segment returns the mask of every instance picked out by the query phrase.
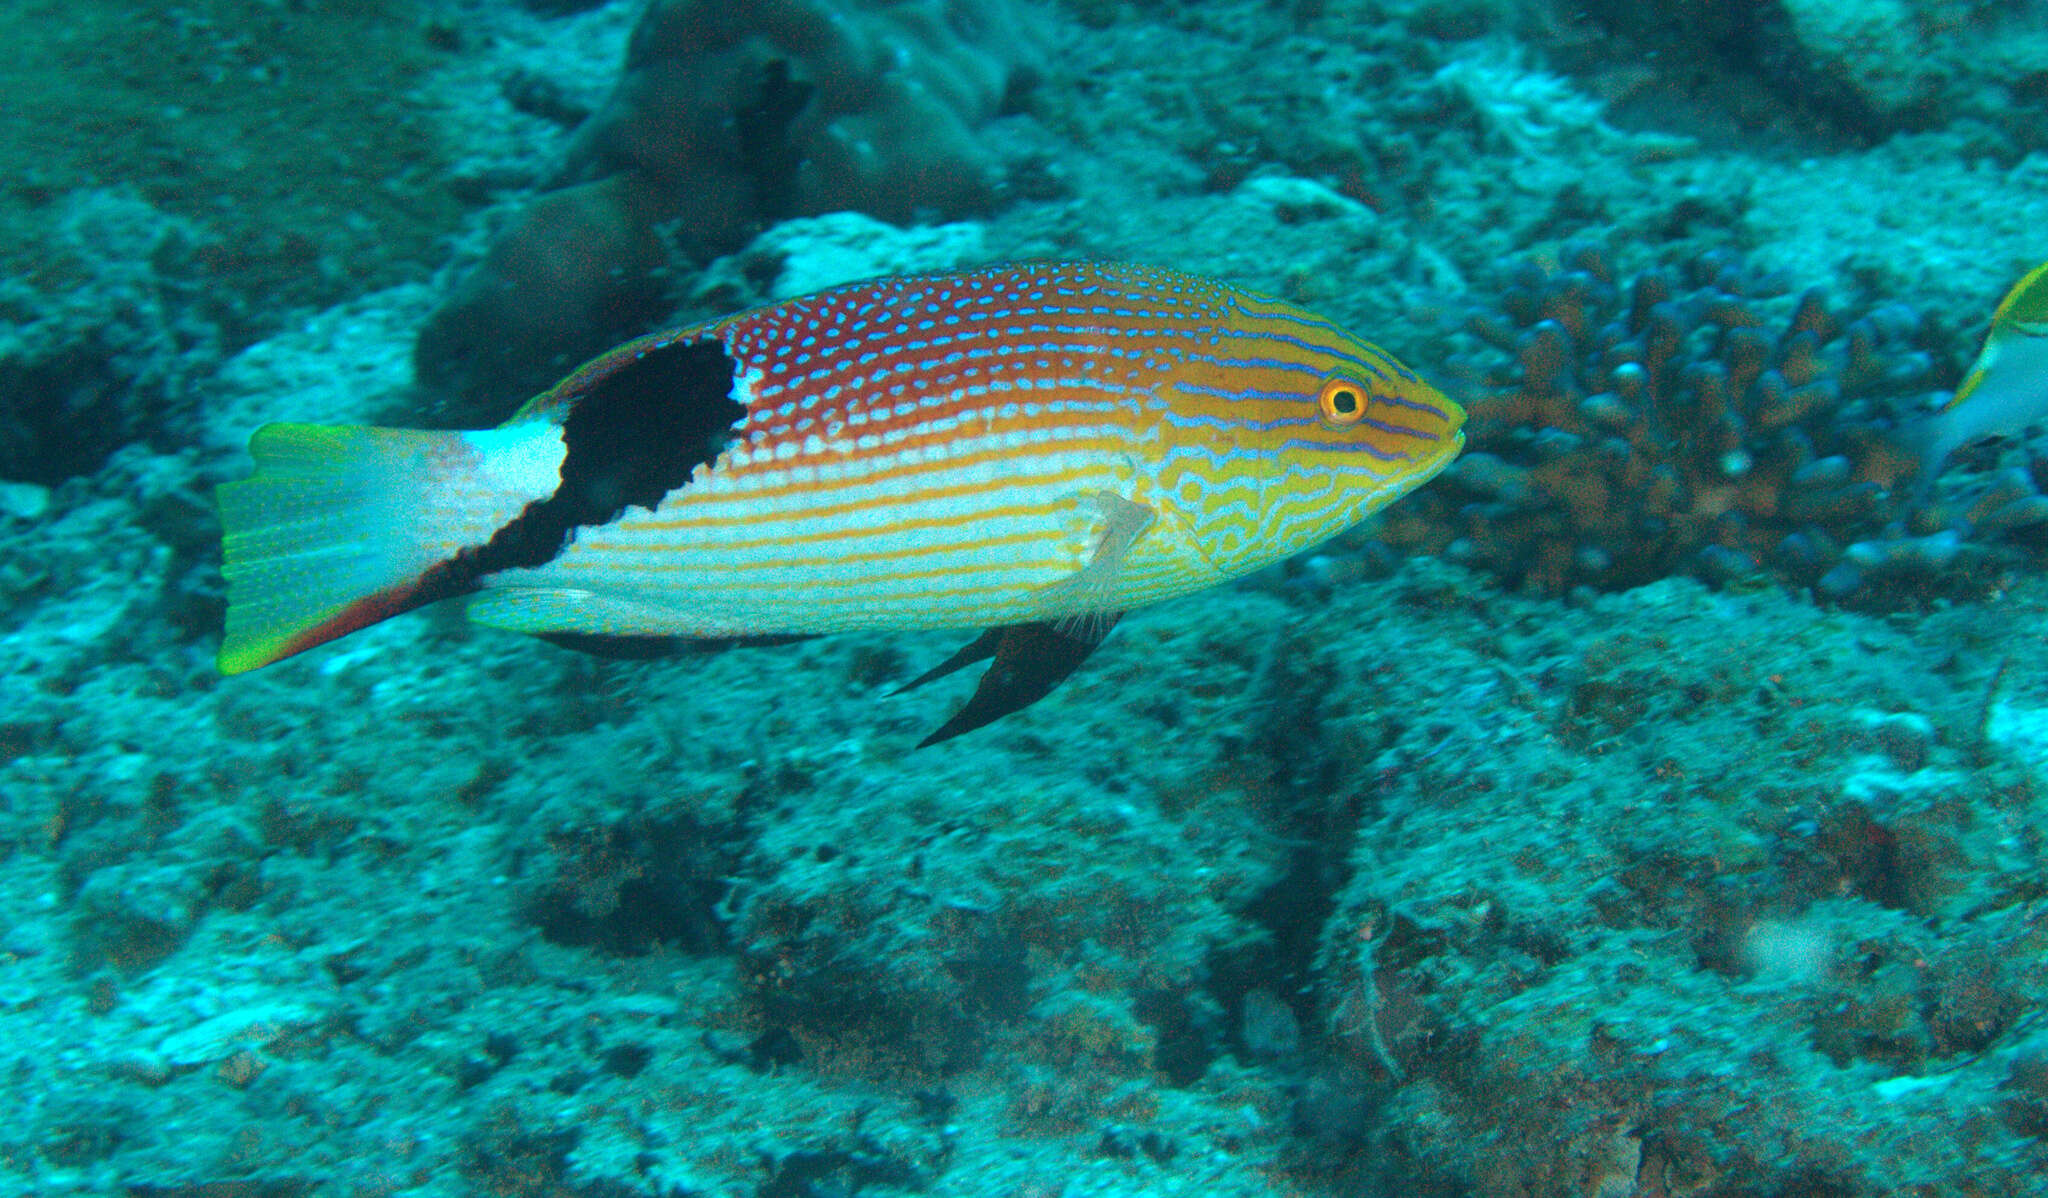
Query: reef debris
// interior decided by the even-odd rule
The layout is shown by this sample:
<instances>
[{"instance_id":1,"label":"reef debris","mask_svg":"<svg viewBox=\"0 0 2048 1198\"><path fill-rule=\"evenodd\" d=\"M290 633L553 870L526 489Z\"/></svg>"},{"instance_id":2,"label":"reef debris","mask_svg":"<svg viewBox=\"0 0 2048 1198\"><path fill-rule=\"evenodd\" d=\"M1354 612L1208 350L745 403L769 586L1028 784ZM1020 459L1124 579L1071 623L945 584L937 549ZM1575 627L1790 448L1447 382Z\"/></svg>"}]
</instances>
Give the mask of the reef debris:
<instances>
[{"instance_id":1,"label":"reef debris","mask_svg":"<svg viewBox=\"0 0 2048 1198\"><path fill-rule=\"evenodd\" d=\"M1472 349L1452 364L1453 382L1471 389L1470 451L1388 527L1395 543L1448 555L1538 593L1623 589L1676 574L1720 584L1774 578L1827 600L1883 608L1948 596L1986 594L2048 523L2048 505L2030 468L1959 470L1935 487L1922 478L1908 432L1951 369L1941 328L1904 303L1888 302L1864 312L1838 312L1819 287L1798 291L1729 251L1713 251L1621 281L1600 246L1567 244L1552 262L1518 269L1496 304L1469 314Z\"/></svg>"}]
</instances>

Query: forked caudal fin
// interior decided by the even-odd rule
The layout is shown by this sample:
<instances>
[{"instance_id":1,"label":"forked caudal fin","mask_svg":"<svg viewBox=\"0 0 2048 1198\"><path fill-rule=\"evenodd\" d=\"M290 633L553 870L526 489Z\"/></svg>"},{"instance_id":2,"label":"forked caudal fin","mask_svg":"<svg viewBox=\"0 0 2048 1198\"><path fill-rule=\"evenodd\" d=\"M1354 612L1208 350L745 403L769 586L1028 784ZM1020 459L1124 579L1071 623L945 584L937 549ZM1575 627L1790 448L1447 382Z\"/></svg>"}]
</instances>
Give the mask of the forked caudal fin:
<instances>
[{"instance_id":1,"label":"forked caudal fin","mask_svg":"<svg viewBox=\"0 0 2048 1198\"><path fill-rule=\"evenodd\" d=\"M226 675L252 670L408 610L470 590L475 574L448 567L554 488L564 450L558 426L533 420L482 433L274 423L258 431L249 444L257 468L250 479L220 486L217 495L223 528L223 572L227 585L226 631L217 664Z\"/></svg>"}]
</instances>

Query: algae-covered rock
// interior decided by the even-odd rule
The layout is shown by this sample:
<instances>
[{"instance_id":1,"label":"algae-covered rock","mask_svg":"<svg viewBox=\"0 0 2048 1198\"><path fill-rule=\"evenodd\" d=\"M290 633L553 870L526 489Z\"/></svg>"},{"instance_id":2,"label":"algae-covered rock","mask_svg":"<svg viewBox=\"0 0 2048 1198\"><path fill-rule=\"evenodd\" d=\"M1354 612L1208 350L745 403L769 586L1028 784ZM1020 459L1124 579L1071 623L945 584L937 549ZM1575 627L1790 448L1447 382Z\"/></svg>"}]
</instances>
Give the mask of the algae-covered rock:
<instances>
[{"instance_id":1,"label":"algae-covered rock","mask_svg":"<svg viewBox=\"0 0 2048 1198\"><path fill-rule=\"evenodd\" d=\"M1930 100L1944 73L1944 58L1929 54L1912 4L1907 0L1858 0L1853 4L1836 0L1782 0L1796 40L1823 72L1847 85L1876 111L1894 118Z\"/></svg>"},{"instance_id":2,"label":"algae-covered rock","mask_svg":"<svg viewBox=\"0 0 2048 1198\"><path fill-rule=\"evenodd\" d=\"M727 252L772 218L849 209L900 222L975 209L990 199L994 165L975 137L977 127L996 113L1036 62L1035 38L1021 10L1007 0L787 0L738 7L699 0L665 0L650 7L634 31L614 93L577 134L550 189L517 221L421 333L416 360L422 381L482 414L499 415L553 375L657 314L667 251L653 230L672 228L680 249L693 254Z\"/></svg>"}]
</instances>

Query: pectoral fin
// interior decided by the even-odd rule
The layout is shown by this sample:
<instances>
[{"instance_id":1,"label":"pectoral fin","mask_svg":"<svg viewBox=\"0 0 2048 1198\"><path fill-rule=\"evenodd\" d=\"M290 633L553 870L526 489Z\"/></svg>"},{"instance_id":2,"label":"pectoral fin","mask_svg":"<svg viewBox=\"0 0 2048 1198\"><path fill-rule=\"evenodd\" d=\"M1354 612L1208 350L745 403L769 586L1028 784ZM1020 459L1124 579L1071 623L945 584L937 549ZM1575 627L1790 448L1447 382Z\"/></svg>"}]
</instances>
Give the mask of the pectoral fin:
<instances>
[{"instance_id":1,"label":"pectoral fin","mask_svg":"<svg viewBox=\"0 0 2048 1198\"><path fill-rule=\"evenodd\" d=\"M1059 584L1047 599L1070 612L1057 624L1058 630L1078 639L1100 642L1117 615L1117 598L1124 562L1135 544L1157 521L1157 513L1151 508L1104 489L1090 497L1099 510L1102 519L1090 557L1078 574Z\"/></svg>"},{"instance_id":2,"label":"pectoral fin","mask_svg":"<svg viewBox=\"0 0 2048 1198\"><path fill-rule=\"evenodd\" d=\"M994 658L967 704L916 747L926 747L976 729L1042 699L1081 664L1106 635L1120 613L1102 613L1085 632L1064 630L1049 622L1000 627L986 631L980 637L896 692L908 691L978 661Z\"/></svg>"}]
</instances>

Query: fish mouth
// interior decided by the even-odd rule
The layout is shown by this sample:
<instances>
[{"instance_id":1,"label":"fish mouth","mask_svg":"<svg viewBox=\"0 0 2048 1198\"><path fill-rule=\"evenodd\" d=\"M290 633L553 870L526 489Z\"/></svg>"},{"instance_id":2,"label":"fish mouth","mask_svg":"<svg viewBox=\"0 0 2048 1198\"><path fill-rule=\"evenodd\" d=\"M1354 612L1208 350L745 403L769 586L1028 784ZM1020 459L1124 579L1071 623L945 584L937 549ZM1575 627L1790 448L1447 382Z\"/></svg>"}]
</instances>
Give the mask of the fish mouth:
<instances>
[{"instance_id":1,"label":"fish mouth","mask_svg":"<svg viewBox=\"0 0 2048 1198\"><path fill-rule=\"evenodd\" d=\"M1466 440L1463 428L1469 416L1464 406L1439 392L1435 399L1444 411L1444 428L1432 453L1424 457L1419 464L1423 472L1414 485L1419 486L1440 472L1463 451Z\"/></svg>"},{"instance_id":2,"label":"fish mouth","mask_svg":"<svg viewBox=\"0 0 2048 1198\"><path fill-rule=\"evenodd\" d=\"M1451 427L1442 441L1435 454L1425 460L1423 468L1426 472L1423 478L1417 485L1440 472L1461 453L1465 445L1465 436L1462 430L1462 413L1460 413L1460 420Z\"/></svg>"}]
</instances>

